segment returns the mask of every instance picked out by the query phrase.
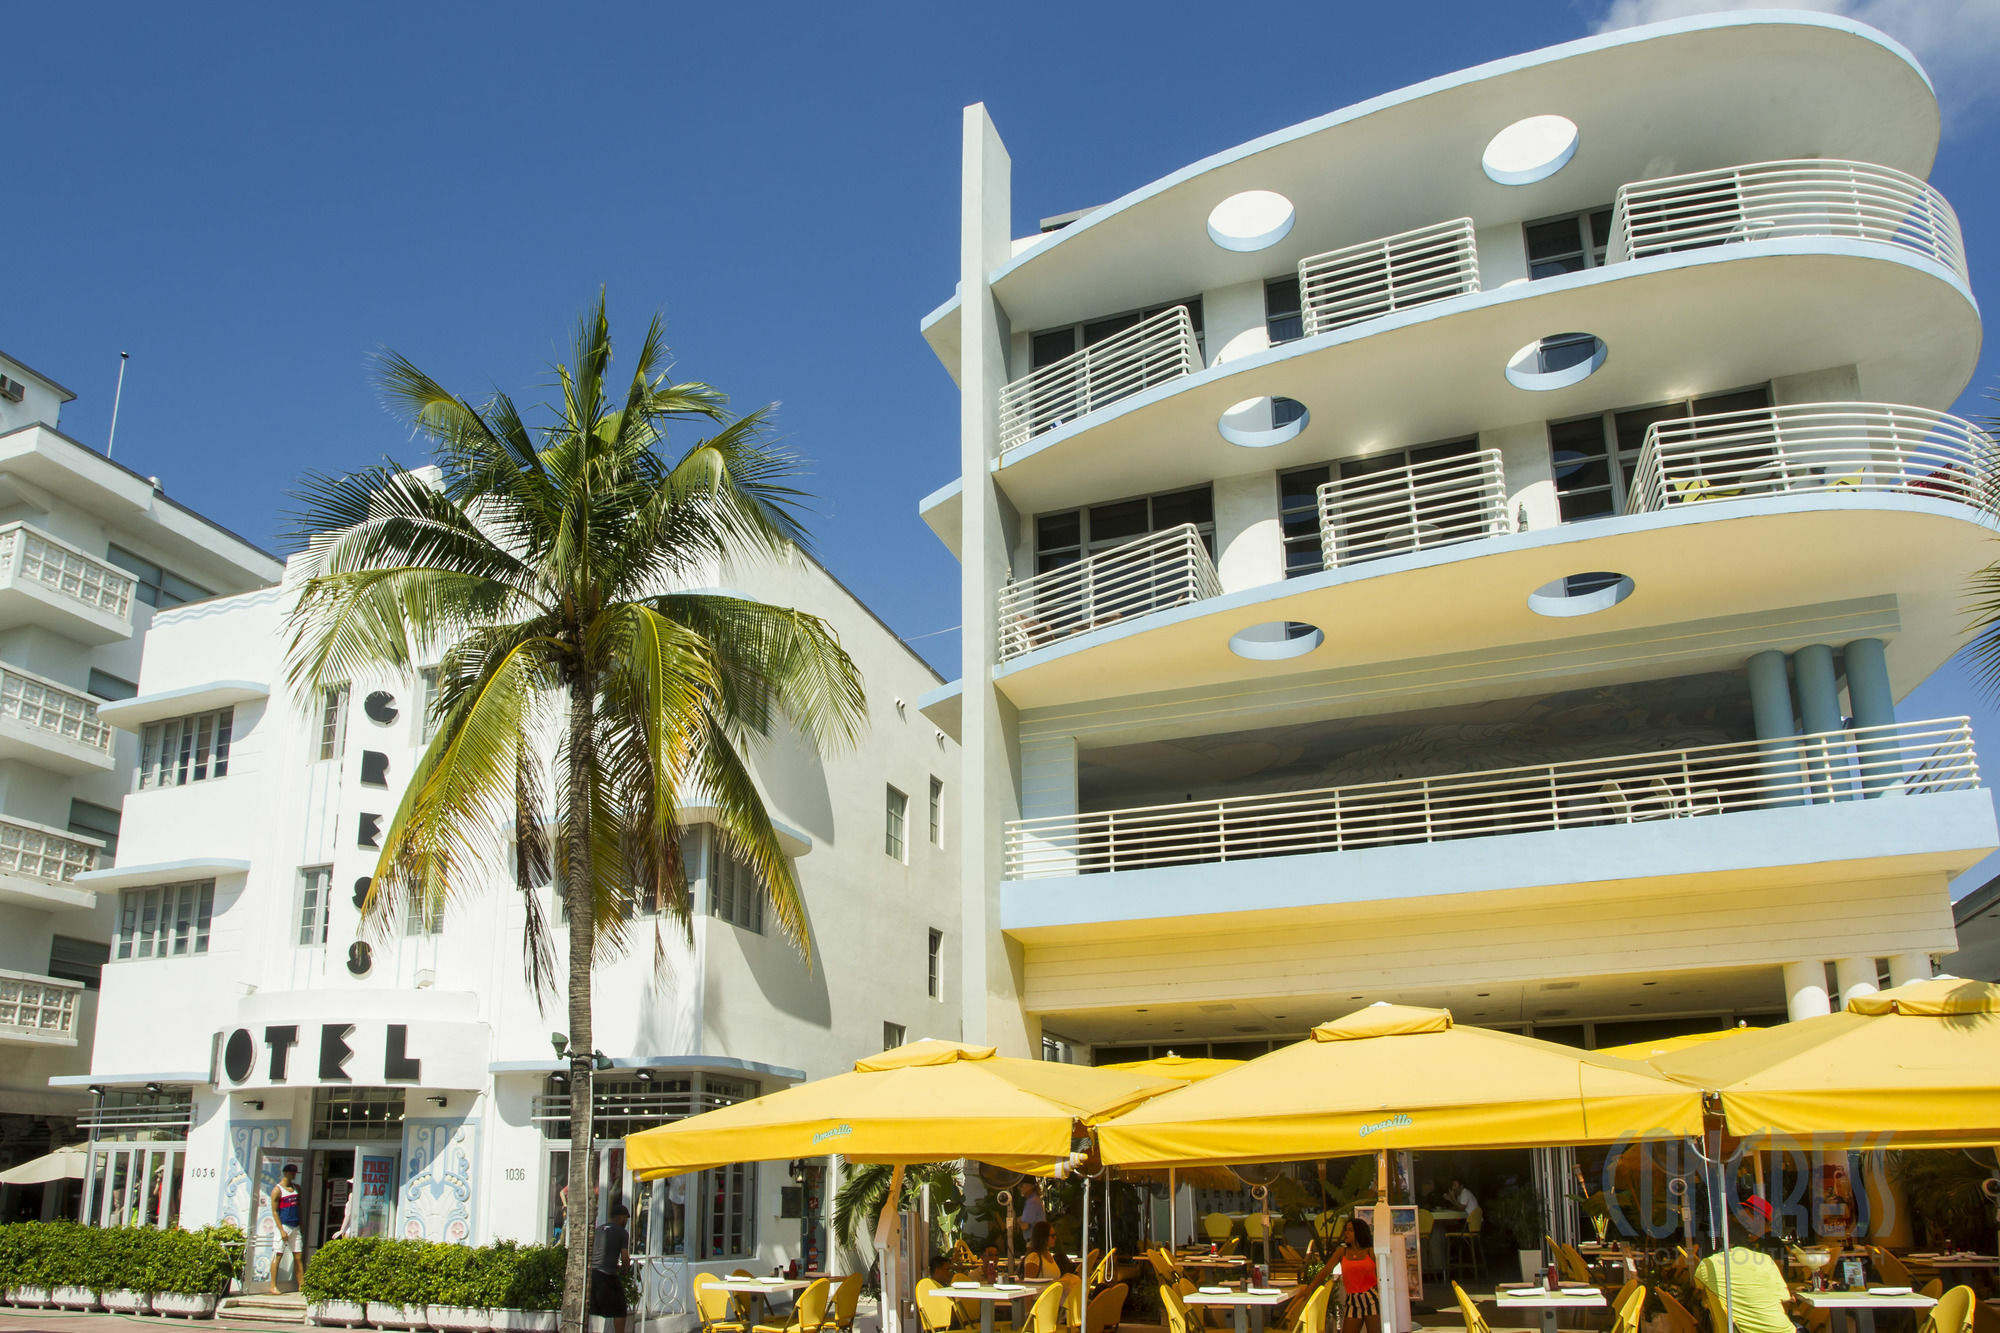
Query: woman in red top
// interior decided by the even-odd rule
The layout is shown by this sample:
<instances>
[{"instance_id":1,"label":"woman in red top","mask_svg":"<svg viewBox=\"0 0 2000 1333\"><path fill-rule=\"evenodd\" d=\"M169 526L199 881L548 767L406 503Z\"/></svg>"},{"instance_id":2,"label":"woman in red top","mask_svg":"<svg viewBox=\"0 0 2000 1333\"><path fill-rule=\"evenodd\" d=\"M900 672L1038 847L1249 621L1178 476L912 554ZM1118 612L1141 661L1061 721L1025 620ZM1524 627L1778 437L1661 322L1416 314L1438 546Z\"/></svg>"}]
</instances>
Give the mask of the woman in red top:
<instances>
[{"instance_id":1,"label":"woman in red top","mask_svg":"<svg viewBox=\"0 0 2000 1333\"><path fill-rule=\"evenodd\" d=\"M1341 1333L1358 1333L1376 1320L1379 1313L1377 1290L1378 1275L1372 1247L1372 1231L1368 1223L1357 1217L1348 1219L1344 1224L1339 1246L1333 1258L1338 1262L1343 1293Z\"/></svg>"}]
</instances>

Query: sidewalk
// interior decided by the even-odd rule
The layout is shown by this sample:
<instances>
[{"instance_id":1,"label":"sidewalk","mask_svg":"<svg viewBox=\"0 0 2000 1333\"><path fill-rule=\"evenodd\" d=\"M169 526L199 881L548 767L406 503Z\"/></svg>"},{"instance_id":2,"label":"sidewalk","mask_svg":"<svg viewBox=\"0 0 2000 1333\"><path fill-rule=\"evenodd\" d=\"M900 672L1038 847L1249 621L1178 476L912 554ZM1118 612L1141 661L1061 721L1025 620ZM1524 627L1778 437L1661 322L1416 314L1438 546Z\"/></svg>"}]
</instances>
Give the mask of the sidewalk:
<instances>
[{"instance_id":1,"label":"sidewalk","mask_svg":"<svg viewBox=\"0 0 2000 1333\"><path fill-rule=\"evenodd\" d=\"M268 1323L232 1320L194 1319L56 1310L26 1310L0 1309L0 1333L132 1333L136 1329L149 1329L156 1333L163 1333L167 1330L227 1330L233 1333L299 1333L304 1326L294 1323Z\"/></svg>"}]
</instances>

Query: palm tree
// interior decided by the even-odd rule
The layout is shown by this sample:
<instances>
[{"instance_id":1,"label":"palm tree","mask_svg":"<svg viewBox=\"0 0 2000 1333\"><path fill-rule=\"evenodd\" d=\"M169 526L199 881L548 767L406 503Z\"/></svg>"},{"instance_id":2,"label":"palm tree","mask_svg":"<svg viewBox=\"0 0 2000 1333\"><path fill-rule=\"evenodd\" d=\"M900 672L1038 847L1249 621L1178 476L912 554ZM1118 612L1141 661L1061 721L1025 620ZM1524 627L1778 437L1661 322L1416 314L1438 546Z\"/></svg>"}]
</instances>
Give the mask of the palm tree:
<instances>
[{"instance_id":1,"label":"palm tree","mask_svg":"<svg viewBox=\"0 0 2000 1333\"><path fill-rule=\"evenodd\" d=\"M879 1216L888 1197L892 1174L890 1165L847 1163L834 1196L833 1227L837 1243L847 1251L859 1254L865 1242L871 1242ZM930 1253L941 1254L952 1244L963 1207L963 1163L954 1161L911 1165L905 1168L903 1198L913 1198L929 1188L931 1216Z\"/></svg>"},{"instance_id":2,"label":"palm tree","mask_svg":"<svg viewBox=\"0 0 2000 1333\"><path fill-rule=\"evenodd\" d=\"M568 1196L584 1225L568 1226L563 1330L582 1333L590 1233L592 963L625 950L634 902L692 931L678 808L694 792L715 809L716 838L760 883L782 931L811 966L805 904L745 759L746 745L784 724L823 748L853 744L865 718L861 679L831 628L813 614L685 588L713 583L718 564L731 558L781 555L804 545L792 461L767 444L761 412L726 422L722 395L702 383L672 383L661 318L654 316L621 397L608 375L612 349L603 295L579 323L570 363L558 365L549 420L531 427L504 393L478 405L450 393L401 355L385 354L380 380L387 398L435 448L435 473L388 464L346 476L310 475L301 486L304 579L292 616L287 670L294 687L313 692L438 660L436 727L385 836L363 915L379 933L413 902L428 912L485 889L496 827L514 830L516 879L527 922L526 969L540 999L555 993L555 941L532 890L553 868L566 917L570 1129ZM673 459L665 453L668 423L692 418L720 427ZM656 966L666 958L655 924Z\"/></svg>"}]
</instances>

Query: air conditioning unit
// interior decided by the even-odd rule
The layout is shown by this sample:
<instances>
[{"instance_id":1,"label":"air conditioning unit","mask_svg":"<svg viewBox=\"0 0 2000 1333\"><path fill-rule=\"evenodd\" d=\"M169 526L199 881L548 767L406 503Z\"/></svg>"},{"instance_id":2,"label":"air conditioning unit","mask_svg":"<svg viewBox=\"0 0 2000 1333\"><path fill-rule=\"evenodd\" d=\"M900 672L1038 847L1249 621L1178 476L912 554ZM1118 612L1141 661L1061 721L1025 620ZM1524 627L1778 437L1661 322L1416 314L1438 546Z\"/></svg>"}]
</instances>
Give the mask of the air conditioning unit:
<instances>
[{"instance_id":1,"label":"air conditioning unit","mask_svg":"<svg viewBox=\"0 0 2000 1333\"><path fill-rule=\"evenodd\" d=\"M4 375L0 375L0 397L10 401L18 403L23 400L25 389L24 383Z\"/></svg>"}]
</instances>

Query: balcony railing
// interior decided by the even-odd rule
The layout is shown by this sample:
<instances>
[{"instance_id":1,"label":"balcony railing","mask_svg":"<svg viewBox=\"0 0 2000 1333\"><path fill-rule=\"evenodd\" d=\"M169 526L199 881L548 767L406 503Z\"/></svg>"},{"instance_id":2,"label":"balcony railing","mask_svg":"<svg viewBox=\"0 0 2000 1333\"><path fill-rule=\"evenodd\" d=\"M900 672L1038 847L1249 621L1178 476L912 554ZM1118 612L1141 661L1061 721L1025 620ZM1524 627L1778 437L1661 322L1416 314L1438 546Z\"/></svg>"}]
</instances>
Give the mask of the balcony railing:
<instances>
[{"instance_id":1,"label":"balcony railing","mask_svg":"<svg viewBox=\"0 0 2000 1333\"><path fill-rule=\"evenodd\" d=\"M0 717L12 718L31 728L109 754L112 747L112 728L98 719L96 702L92 698L0 667Z\"/></svg>"},{"instance_id":2,"label":"balcony railing","mask_svg":"<svg viewBox=\"0 0 2000 1333\"><path fill-rule=\"evenodd\" d=\"M1952 207L1927 182L1898 170L1857 162L1810 159L1747 165L1634 183L1619 188L1606 261L1615 262L1735 242L1802 237L1834 237L1899 245L1936 261L1968 281L1959 224Z\"/></svg>"},{"instance_id":3,"label":"balcony railing","mask_svg":"<svg viewBox=\"0 0 2000 1333\"><path fill-rule=\"evenodd\" d=\"M1463 218L1349 246L1302 260L1298 268L1305 335L1310 337L1408 308L1481 290L1472 219Z\"/></svg>"},{"instance_id":4,"label":"balcony railing","mask_svg":"<svg viewBox=\"0 0 2000 1333\"><path fill-rule=\"evenodd\" d=\"M1977 787L1979 780L1968 720L1959 718L1523 767L1007 822L1006 874L1021 879L1240 860L1670 819L1906 793L1933 793Z\"/></svg>"},{"instance_id":5,"label":"balcony railing","mask_svg":"<svg viewBox=\"0 0 2000 1333\"><path fill-rule=\"evenodd\" d=\"M0 526L0 579L38 583L70 599L120 618L129 616L136 581L130 575L22 523Z\"/></svg>"},{"instance_id":6,"label":"balcony railing","mask_svg":"<svg viewBox=\"0 0 2000 1333\"><path fill-rule=\"evenodd\" d=\"M84 989L81 983L44 976L0 970L0 1041L10 1034L25 1034L40 1038L75 1039L79 1001Z\"/></svg>"},{"instance_id":7,"label":"balcony railing","mask_svg":"<svg viewBox=\"0 0 2000 1333\"><path fill-rule=\"evenodd\" d=\"M1648 426L1627 511L1652 513L1674 505L1798 492L1889 492L1954 501L1985 510L1995 498L1995 470L2000 461L1993 439L1965 419L1919 408L1869 403L1825 403L1783 406L1656 422Z\"/></svg>"},{"instance_id":8,"label":"balcony railing","mask_svg":"<svg viewBox=\"0 0 2000 1333\"><path fill-rule=\"evenodd\" d=\"M1000 405L1000 450L1002 455L1045 433L1139 391L1201 370L1203 362L1187 307L1175 306L1158 312L1126 330L1012 382L1002 390Z\"/></svg>"},{"instance_id":9,"label":"balcony railing","mask_svg":"<svg viewBox=\"0 0 2000 1333\"><path fill-rule=\"evenodd\" d=\"M1325 483L1318 492L1323 558L1328 569L1508 532L1505 480L1500 451L1488 449L1457 456L1407 465Z\"/></svg>"},{"instance_id":10,"label":"balcony railing","mask_svg":"<svg viewBox=\"0 0 2000 1333\"><path fill-rule=\"evenodd\" d=\"M1002 588L999 599L999 656L1002 661L1109 624L1220 594L1220 587L1212 560L1196 525L1185 523Z\"/></svg>"},{"instance_id":11,"label":"balcony railing","mask_svg":"<svg viewBox=\"0 0 2000 1333\"><path fill-rule=\"evenodd\" d=\"M0 874L11 874L57 883L73 880L76 875L97 868L102 849L100 845L18 820L0 818Z\"/></svg>"}]
</instances>

